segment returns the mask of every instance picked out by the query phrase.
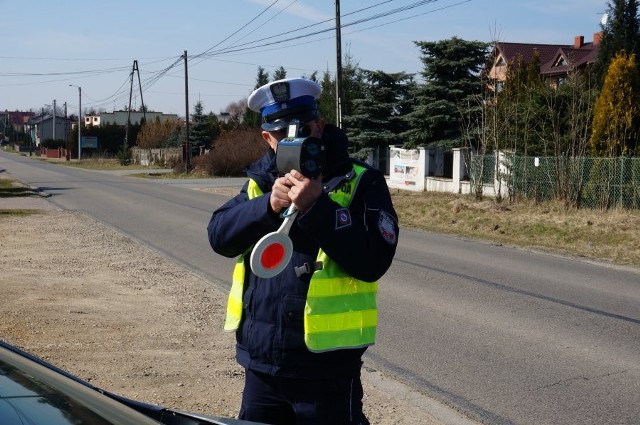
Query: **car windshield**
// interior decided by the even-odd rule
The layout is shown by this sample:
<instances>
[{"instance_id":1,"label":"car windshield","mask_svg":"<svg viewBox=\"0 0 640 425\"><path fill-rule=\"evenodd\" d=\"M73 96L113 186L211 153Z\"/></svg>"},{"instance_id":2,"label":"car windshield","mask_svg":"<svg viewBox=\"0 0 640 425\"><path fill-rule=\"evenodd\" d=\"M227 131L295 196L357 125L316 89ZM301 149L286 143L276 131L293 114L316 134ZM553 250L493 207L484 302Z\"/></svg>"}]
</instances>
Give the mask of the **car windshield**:
<instances>
[{"instance_id":1,"label":"car windshield","mask_svg":"<svg viewBox=\"0 0 640 425\"><path fill-rule=\"evenodd\" d=\"M157 424L159 423L99 393L63 376L59 375L36 364L29 364L14 354L6 351L0 357L0 424L44 424L51 425L92 424L99 425L122 424Z\"/></svg>"}]
</instances>

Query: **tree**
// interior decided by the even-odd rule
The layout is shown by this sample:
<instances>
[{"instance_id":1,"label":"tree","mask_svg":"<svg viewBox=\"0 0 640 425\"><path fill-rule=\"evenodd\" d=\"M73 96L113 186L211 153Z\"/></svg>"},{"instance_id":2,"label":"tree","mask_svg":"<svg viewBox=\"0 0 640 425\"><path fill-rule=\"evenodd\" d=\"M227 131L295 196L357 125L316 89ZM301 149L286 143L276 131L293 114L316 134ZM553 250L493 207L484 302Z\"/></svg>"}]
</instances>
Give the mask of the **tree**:
<instances>
[{"instance_id":1,"label":"tree","mask_svg":"<svg viewBox=\"0 0 640 425\"><path fill-rule=\"evenodd\" d=\"M598 48L598 56L594 68L596 79L596 83L600 88L604 82L604 78L611 63L618 53L624 51L628 54L634 54L640 58L640 21L638 17L638 0L614 0L609 2L605 21L601 23L602 35L602 39ZM640 71L640 64L636 65Z\"/></svg>"},{"instance_id":2,"label":"tree","mask_svg":"<svg viewBox=\"0 0 640 425\"><path fill-rule=\"evenodd\" d=\"M551 116L555 116L561 110L552 110L554 114L550 115L547 106L551 103L547 100L560 92L543 83L540 75L540 59L538 50L534 50L530 63L525 63L521 56L512 61L508 66L503 90L496 94L489 107L487 116L491 125L491 144L483 147L492 150L508 149L515 154L534 155L544 155L545 148L542 139L547 135L538 127L547 128L544 124Z\"/></svg>"},{"instance_id":3,"label":"tree","mask_svg":"<svg viewBox=\"0 0 640 425\"><path fill-rule=\"evenodd\" d=\"M320 82L318 79L318 71L314 71L308 76L303 74L302 78L309 79L307 80L313 81L317 83L321 83Z\"/></svg>"},{"instance_id":4,"label":"tree","mask_svg":"<svg viewBox=\"0 0 640 425\"><path fill-rule=\"evenodd\" d=\"M406 130L404 115L410 111L409 96L413 86L413 75L404 72L394 73L386 73L382 71L374 71L362 70L367 87L363 92L363 97L358 99L352 99L353 107L351 115L343 117L351 143L361 150L366 150L381 147L386 147L391 144L400 143L400 134Z\"/></svg>"},{"instance_id":5,"label":"tree","mask_svg":"<svg viewBox=\"0 0 640 425\"><path fill-rule=\"evenodd\" d=\"M640 74L637 68L634 54L619 53L613 60L605 77L603 86L595 104L591 146L594 152L600 156L617 156L621 155L630 156L640 154L638 139L640 135Z\"/></svg>"},{"instance_id":6,"label":"tree","mask_svg":"<svg viewBox=\"0 0 640 425\"><path fill-rule=\"evenodd\" d=\"M263 67L259 66L255 84L254 89L257 89L262 86L268 83L269 81L269 74L267 73Z\"/></svg>"},{"instance_id":7,"label":"tree","mask_svg":"<svg viewBox=\"0 0 640 425\"><path fill-rule=\"evenodd\" d=\"M279 68L274 71L273 76L273 81L284 79L286 78L287 72L282 65Z\"/></svg>"},{"instance_id":8,"label":"tree","mask_svg":"<svg viewBox=\"0 0 640 425\"><path fill-rule=\"evenodd\" d=\"M229 118L223 127L224 131L238 129L242 125L249 128L253 128L246 121L248 111L253 114L255 118L253 127L260 127L261 119L260 113L254 112L249 109L247 105L247 98L243 98L243 99L230 103L226 109L229 114Z\"/></svg>"},{"instance_id":9,"label":"tree","mask_svg":"<svg viewBox=\"0 0 640 425\"><path fill-rule=\"evenodd\" d=\"M322 92L317 101L319 114L324 118L327 123L336 124L336 96L335 92L336 88L336 84L329 71L327 69L323 74L322 82L319 82L322 88Z\"/></svg>"},{"instance_id":10,"label":"tree","mask_svg":"<svg viewBox=\"0 0 640 425\"><path fill-rule=\"evenodd\" d=\"M425 83L417 85L412 95L416 101L415 109L406 117L409 130L404 133L407 148L425 145L449 147L463 146L462 135L463 115L468 107L473 104L471 98L481 92L482 88L479 73L486 61L488 44L480 41L466 41L455 37L436 42L414 42L422 51L421 59L425 67L421 73Z\"/></svg>"},{"instance_id":11,"label":"tree","mask_svg":"<svg viewBox=\"0 0 640 425\"><path fill-rule=\"evenodd\" d=\"M189 134L190 141L192 146L210 146L213 138L213 134L207 121L207 116L204 115L202 102L199 99L194 106L194 112L191 117L192 123Z\"/></svg>"},{"instance_id":12,"label":"tree","mask_svg":"<svg viewBox=\"0 0 640 425\"><path fill-rule=\"evenodd\" d=\"M177 121L167 120L161 121L157 116L156 119L146 123L142 126L138 135L136 143L139 148L147 149L158 148L174 145L180 130L180 126Z\"/></svg>"},{"instance_id":13,"label":"tree","mask_svg":"<svg viewBox=\"0 0 640 425\"><path fill-rule=\"evenodd\" d=\"M362 98L366 90L365 75L359 65L348 50L343 59L342 76L342 87L343 89L341 110L343 118L353 114L353 100ZM334 89L334 116L335 114L335 91Z\"/></svg>"},{"instance_id":14,"label":"tree","mask_svg":"<svg viewBox=\"0 0 640 425\"><path fill-rule=\"evenodd\" d=\"M0 124L2 127L2 131L0 135L0 142L4 143L5 139L8 140L15 140L14 132L14 128L12 124L10 118L10 114L5 109L4 118Z\"/></svg>"},{"instance_id":15,"label":"tree","mask_svg":"<svg viewBox=\"0 0 640 425\"><path fill-rule=\"evenodd\" d=\"M222 124L217 115L213 112L209 112L205 119L209 133L214 144L222 132Z\"/></svg>"},{"instance_id":16,"label":"tree","mask_svg":"<svg viewBox=\"0 0 640 425\"><path fill-rule=\"evenodd\" d=\"M237 106L237 102L229 106L226 111L232 115L232 119L239 123L241 119L242 124L249 128L259 127L261 123L261 114L248 108L246 99L242 108L242 114L235 116L237 112L236 108ZM264 85L269 83L269 75L263 67L259 66L256 78L256 83L254 87L254 90ZM232 112L231 108L235 109Z\"/></svg>"}]
</instances>

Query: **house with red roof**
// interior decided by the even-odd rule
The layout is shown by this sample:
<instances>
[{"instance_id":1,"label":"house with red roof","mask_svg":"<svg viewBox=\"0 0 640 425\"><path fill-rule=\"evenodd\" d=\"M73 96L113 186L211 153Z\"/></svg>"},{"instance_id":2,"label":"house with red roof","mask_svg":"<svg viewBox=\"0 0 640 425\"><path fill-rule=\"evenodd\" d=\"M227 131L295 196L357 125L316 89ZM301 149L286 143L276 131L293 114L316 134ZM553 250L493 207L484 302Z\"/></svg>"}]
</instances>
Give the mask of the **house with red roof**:
<instances>
[{"instance_id":1,"label":"house with red roof","mask_svg":"<svg viewBox=\"0 0 640 425\"><path fill-rule=\"evenodd\" d=\"M530 63L537 51L540 64L540 74L544 81L555 87L563 83L571 71L580 71L592 66L597 58L598 47L602 39L602 31L594 34L593 41L585 42L584 36L575 36L573 44L562 45L550 44L497 42L492 52L490 66L487 74L490 80L495 81L495 86L499 91L508 77L507 69L511 66Z\"/></svg>"},{"instance_id":2,"label":"house with red roof","mask_svg":"<svg viewBox=\"0 0 640 425\"><path fill-rule=\"evenodd\" d=\"M29 122L29 120L35 116L35 112L9 111L0 112L0 139L2 139L8 134L26 133L26 128Z\"/></svg>"}]
</instances>

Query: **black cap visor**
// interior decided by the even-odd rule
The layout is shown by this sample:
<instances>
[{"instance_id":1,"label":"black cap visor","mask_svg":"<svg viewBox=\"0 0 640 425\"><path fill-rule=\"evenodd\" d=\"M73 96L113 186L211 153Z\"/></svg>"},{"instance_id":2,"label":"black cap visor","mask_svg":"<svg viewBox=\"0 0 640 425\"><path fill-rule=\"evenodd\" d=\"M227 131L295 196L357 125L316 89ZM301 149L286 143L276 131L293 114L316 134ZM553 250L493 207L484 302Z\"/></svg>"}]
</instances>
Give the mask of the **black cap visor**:
<instances>
[{"instance_id":1,"label":"black cap visor","mask_svg":"<svg viewBox=\"0 0 640 425\"><path fill-rule=\"evenodd\" d=\"M296 108L284 109L264 117L263 122L261 126L262 130L269 131L278 131L286 129L292 120L297 119L302 123L305 123L314 120L318 118L318 112L315 105L305 105Z\"/></svg>"}]
</instances>

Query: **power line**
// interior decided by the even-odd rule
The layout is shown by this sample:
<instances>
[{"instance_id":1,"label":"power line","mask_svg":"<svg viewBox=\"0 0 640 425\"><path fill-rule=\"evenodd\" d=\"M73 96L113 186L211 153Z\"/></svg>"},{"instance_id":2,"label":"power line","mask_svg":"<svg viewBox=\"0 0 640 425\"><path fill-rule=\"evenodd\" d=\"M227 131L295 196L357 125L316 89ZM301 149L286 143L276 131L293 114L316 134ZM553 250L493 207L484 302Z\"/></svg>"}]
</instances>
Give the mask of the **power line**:
<instances>
[{"instance_id":1,"label":"power line","mask_svg":"<svg viewBox=\"0 0 640 425\"><path fill-rule=\"evenodd\" d=\"M333 22L334 17L318 22L300 27L284 32L274 35L266 37L262 37L258 40L254 40L243 44L236 44L228 47L227 49L243 46L250 45L255 43L259 41L263 41L283 36L284 35L290 34L321 25L326 23ZM361 12L383 4L388 3L395 0L387 0L349 13L344 15L345 17L350 15L359 13ZM293 4L293 2L285 8L281 10L281 12L285 10ZM279 13L270 18L267 22L278 16ZM331 28L326 31L332 31L336 28ZM200 55L203 55L212 49L210 49L206 52L204 52Z\"/></svg>"},{"instance_id":2,"label":"power line","mask_svg":"<svg viewBox=\"0 0 640 425\"><path fill-rule=\"evenodd\" d=\"M310 28L330 21L326 20L321 22L285 32L268 37L264 37L260 39L222 49L206 54L203 52L201 56L211 57L225 54L257 49L261 48L298 40L329 32L335 31L335 27L328 28L315 31L297 36L266 43L263 41L300 31L301 29ZM357 25L403 12L431 3L439 0L421 0L412 4L387 11L341 25L344 28ZM371 9L372 6L347 14L349 15L357 13L363 10ZM387 3L389 1L378 3L380 4Z\"/></svg>"},{"instance_id":3,"label":"power line","mask_svg":"<svg viewBox=\"0 0 640 425\"><path fill-rule=\"evenodd\" d=\"M266 24L274 19L278 16L283 13L299 0L292 0L287 6L281 9L274 15L265 21L263 25ZM257 26L256 28L246 34L242 37L240 39L236 40L236 43L244 39L250 35L251 34L260 29L261 29L261 26Z\"/></svg>"},{"instance_id":4,"label":"power line","mask_svg":"<svg viewBox=\"0 0 640 425\"><path fill-rule=\"evenodd\" d=\"M207 53L218 46L226 41L245 28L254 21L276 4L280 0L274 0L270 5L244 25L227 37L213 46L206 50L200 54L191 57L193 58L197 58Z\"/></svg>"},{"instance_id":5,"label":"power line","mask_svg":"<svg viewBox=\"0 0 640 425\"><path fill-rule=\"evenodd\" d=\"M117 68L99 69L95 70L75 71L58 72L38 73L22 73L18 72L0 73L0 76L5 77L13 77L36 76L51 76L74 75L81 75L92 74L97 75L105 73L109 73L117 71L121 71L128 68L120 67L115 67Z\"/></svg>"},{"instance_id":6,"label":"power line","mask_svg":"<svg viewBox=\"0 0 640 425\"><path fill-rule=\"evenodd\" d=\"M326 33L335 31L335 25L325 28L319 27L333 22L334 18L324 20L283 32L251 41L239 43L262 26L253 29L223 48L218 48L257 21L276 5L280 0L275 0L247 22L222 40L199 54L189 57L189 61L199 59L195 65L205 60L221 60L219 57L245 54L258 49L265 51L274 50L330 39L334 36ZM390 17L437 1L438 0L421 0L402 6L369 15L363 17L341 25L342 28L352 28L347 34L351 34L370 29L388 25L463 4L472 1L467 0L440 8L364 28L359 28L365 23ZM78 71L60 72L24 73L17 72L9 73L0 73L0 76L9 78L20 77L69 77L62 79L50 79L34 82L38 84L65 81L72 79L85 78L129 70L129 66ZM141 84L143 91L149 89L166 76L172 76L172 72L177 72L182 69L182 56L165 58L157 58L144 65L151 65L172 60L169 65L155 71L143 71L147 76ZM123 99L126 94L123 88L127 80L110 95L98 100L89 99L100 104L106 104ZM356 10L341 15L342 18L355 16L395 1L388 0L378 2ZM293 5L298 0L293 0L263 22L270 22ZM96 60L101 61L119 60L114 58L90 59L82 59L84 61ZM8 59L36 60L45 58L20 58L3 56ZM74 61L68 58L46 58L47 60L66 61ZM5 85L18 85L35 84L32 80L30 83L14 83ZM216 81L207 81L222 84L233 84ZM286 37L301 32L298 36ZM319 28L314 31L307 31L314 28Z\"/></svg>"}]
</instances>

